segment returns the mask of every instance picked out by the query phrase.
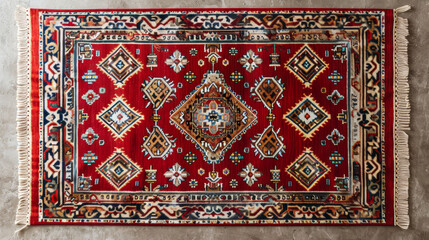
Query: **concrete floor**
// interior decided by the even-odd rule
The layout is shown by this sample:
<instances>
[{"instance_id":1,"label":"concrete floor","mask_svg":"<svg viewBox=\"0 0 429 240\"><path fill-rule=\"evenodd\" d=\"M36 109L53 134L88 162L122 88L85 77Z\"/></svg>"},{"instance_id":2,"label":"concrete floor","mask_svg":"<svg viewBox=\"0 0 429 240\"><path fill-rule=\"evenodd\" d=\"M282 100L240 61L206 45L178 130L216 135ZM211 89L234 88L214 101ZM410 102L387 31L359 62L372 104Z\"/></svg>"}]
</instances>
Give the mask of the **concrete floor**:
<instances>
[{"instance_id":1,"label":"concrete floor","mask_svg":"<svg viewBox=\"0 0 429 240\"><path fill-rule=\"evenodd\" d=\"M159 239L246 239L429 239L429 169L428 165L429 145L429 97L428 92L429 64L429 0L323 0L319 1L303 0L282 1L278 0L190 0L184 1L170 0L6 0L1 0L0 7L0 67L1 71L0 84L0 146L2 150L0 156L0 239L12 239L14 231L19 227L14 225L17 202L17 190L18 186L16 139L16 58L16 31L14 19L14 13L16 4L36 8L165 8L198 7L216 8L231 7L269 7L366 8L396 8L410 3L412 10L402 15L410 20L409 54L412 115L410 137L411 165L410 198L410 210L411 222L409 230L402 230L397 227L291 227L178 227L116 226L32 226L19 234L22 239Z\"/></svg>"}]
</instances>

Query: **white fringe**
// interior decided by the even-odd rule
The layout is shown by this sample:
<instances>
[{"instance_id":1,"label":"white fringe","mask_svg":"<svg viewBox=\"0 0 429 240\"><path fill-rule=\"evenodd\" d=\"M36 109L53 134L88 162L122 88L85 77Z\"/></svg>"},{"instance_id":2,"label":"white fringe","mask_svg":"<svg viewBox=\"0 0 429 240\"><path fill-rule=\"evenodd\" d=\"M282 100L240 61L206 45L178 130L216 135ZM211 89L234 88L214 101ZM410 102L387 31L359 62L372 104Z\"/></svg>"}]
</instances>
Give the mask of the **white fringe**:
<instances>
[{"instance_id":1,"label":"white fringe","mask_svg":"<svg viewBox=\"0 0 429 240\"><path fill-rule=\"evenodd\" d=\"M17 137L18 151L19 165L18 169L19 173L19 185L18 196L19 200L15 224L23 224L27 226L30 224L30 198L31 194L30 190L31 182L31 175L30 171L31 165L30 118L30 18L29 9L18 6L16 10L16 22L18 29L18 51L17 84Z\"/></svg>"},{"instance_id":2,"label":"white fringe","mask_svg":"<svg viewBox=\"0 0 429 240\"><path fill-rule=\"evenodd\" d=\"M408 49L408 40L405 38L409 35L408 28L408 20L397 16L397 14L410 10L410 6L406 5L395 10L395 89L396 94L395 99L395 152L396 179L395 192L395 224L403 229L408 229L409 225L409 218L408 211L409 207L408 202L409 176L410 178L409 163L409 151L408 136L405 131L410 129L410 105L408 96L409 92L408 74L409 72L407 47Z\"/></svg>"}]
</instances>

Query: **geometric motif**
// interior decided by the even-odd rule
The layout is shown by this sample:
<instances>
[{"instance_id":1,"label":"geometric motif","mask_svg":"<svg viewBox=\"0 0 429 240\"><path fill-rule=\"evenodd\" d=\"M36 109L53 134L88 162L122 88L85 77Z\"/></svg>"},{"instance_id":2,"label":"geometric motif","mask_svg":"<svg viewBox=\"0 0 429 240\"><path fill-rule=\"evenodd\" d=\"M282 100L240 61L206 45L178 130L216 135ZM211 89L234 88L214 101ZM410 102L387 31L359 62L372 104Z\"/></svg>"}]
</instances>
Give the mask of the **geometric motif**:
<instances>
[{"instance_id":1,"label":"geometric motif","mask_svg":"<svg viewBox=\"0 0 429 240\"><path fill-rule=\"evenodd\" d=\"M267 109L270 111L266 118L269 122L269 126L265 128L264 133L255 135L255 140L251 139L252 142L251 147L255 148L255 156L259 154L261 159L268 158L273 158L278 159L277 155L282 156L285 147L282 142L284 138L277 135L280 129L276 132L275 132L271 122L275 119L275 115L272 112L275 103L280 107L278 100L279 99L283 98L283 91L284 83L281 82L281 78L277 80L277 77L263 77L263 76L259 78L259 82L255 79L255 88L251 87L252 96L256 96L255 100L259 102L262 101Z\"/></svg>"},{"instance_id":2,"label":"geometric motif","mask_svg":"<svg viewBox=\"0 0 429 240\"><path fill-rule=\"evenodd\" d=\"M331 142L335 145L338 145L340 141L344 140L345 137L342 135L340 133L337 129L334 129L331 133L331 134L327 136L327 139L333 141Z\"/></svg>"},{"instance_id":3,"label":"geometric motif","mask_svg":"<svg viewBox=\"0 0 429 240\"><path fill-rule=\"evenodd\" d=\"M240 82L243 78L242 74L240 72L236 71L235 71L231 73L230 77L231 81L234 81L232 82L236 83Z\"/></svg>"},{"instance_id":4,"label":"geometric motif","mask_svg":"<svg viewBox=\"0 0 429 240\"><path fill-rule=\"evenodd\" d=\"M118 191L121 188L133 178L141 171L141 168L136 164L131 161L129 157L124 154L121 149L116 149L114 153L103 163L96 169L101 175L107 179L110 184L112 184Z\"/></svg>"},{"instance_id":5,"label":"geometric motif","mask_svg":"<svg viewBox=\"0 0 429 240\"><path fill-rule=\"evenodd\" d=\"M340 162L344 160L344 159L338 151L334 151L334 153L331 153L331 157L330 155L329 160L334 164L335 164L336 167L338 167L338 165L342 163Z\"/></svg>"},{"instance_id":6,"label":"geometric motif","mask_svg":"<svg viewBox=\"0 0 429 240\"><path fill-rule=\"evenodd\" d=\"M247 185L251 186L255 183L254 182L258 180L257 178L261 177L262 175L262 173L250 163L248 163L245 168L243 168L241 172L240 171L239 176L243 178L243 182L244 180L247 184Z\"/></svg>"},{"instance_id":7,"label":"geometric motif","mask_svg":"<svg viewBox=\"0 0 429 240\"><path fill-rule=\"evenodd\" d=\"M316 54L308 45L305 45L291 58L287 64L285 64L286 68L292 73L303 83L305 87L309 87L314 79L327 68L327 64L320 58Z\"/></svg>"},{"instance_id":8,"label":"geometric motif","mask_svg":"<svg viewBox=\"0 0 429 240\"><path fill-rule=\"evenodd\" d=\"M176 187L180 185L182 181L185 181L184 177L185 179L188 175L189 177L189 173L176 162L170 169L169 167L169 171L165 172L164 175L167 179L168 177L170 182L171 180Z\"/></svg>"},{"instance_id":9,"label":"geometric motif","mask_svg":"<svg viewBox=\"0 0 429 240\"><path fill-rule=\"evenodd\" d=\"M85 141L89 145L91 145L100 137L96 134L95 134L94 130L92 128L88 128L85 133L81 135L81 139Z\"/></svg>"},{"instance_id":10,"label":"geometric motif","mask_svg":"<svg viewBox=\"0 0 429 240\"><path fill-rule=\"evenodd\" d=\"M154 77L142 84L142 91L146 94L144 95L145 99L147 97L153 105L153 110L158 110L169 98L172 93L174 93L173 88L173 84L167 79L159 77Z\"/></svg>"},{"instance_id":11,"label":"geometric motif","mask_svg":"<svg viewBox=\"0 0 429 240\"><path fill-rule=\"evenodd\" d=\"M328 95L327 98L329 100L335 105L337 105L340 101L344 99L344 95L343 97L337 90L334 90L331 95Z\"/></svg>"},{"instance_id":12,"label":"geometric motif","mask_svg":"<svg viewBox=\"0 0 429 240\"><path fill-rule=\"evenodd\" d=\"M83 157L81 158L85 164L90 165L93 163L95 163L95 159L96 161L98 158L98 157L94 155L96 154L90 151L87 151L89 152L85 153Z\"/></svg>"},{"instance_id":13,"label":"geometric motif","mask_svg":"<svg viewBox=\"0 0 429 240\"><path fill-rule=\"evenodd\" d=\"M347 46L345 45L337 45L331 50L334 52L333 57L334 59L343 61L344 60L347 58Z\"/></svg>"},{"instance_id":14,"label":"geometric motif","mask_svg":"<svg viewBox=\"0 0 429 240\"><path fill-rule=\"evenodd\" d=\"M253 94L257 95L259 98L264 104L268 109L273 109L275 103L280 104L276 101L282 97L283 89L283 84L281 83L281 79L278 80L274 77L263 77L263 76L259 78L259 82L255 80L256 84L255 88L253 89L252 87Z\"/></svg>"},{"instance_id":15,"label":"geometric motif","mask_svg":"<svg viewBox=\"0 0 429 240\"><path fill-rule=\"evenodd\" d=\"M105 126L110 130L115 139L122 139L123 136L125 136L126 132L132 128L136 124L144 118L135 110L128 105L121 95L121 97L116 96L113 100L111 104L102 110L100 114L97 115L97 119Z\"/></svg>"},{"instance_id":16,"label":"geometric motif","mask_svg":"<svg viewBox=\"0 0 429 240\"><path fill-rule=\"evenodd\" d=\"M189 186L192 188L196 188L198 185L198 181L195 179L191 179L189 182Z\"/></svg>"},{"instance_id":17,"label":"geometric motif","mask_svg":"<svg viewBox=\"0 0 429 240\"><path fill-rule=\"evenodd\" d=\"M116 87L121 88L130 77L136 73L142 68L142 65L135 59L132 56L122 45L118 46L112 53L99 63L98 67L104 71L113 81Z\"/></svg>"},{"instance_id":18,"label":"geometric motif","mask_svg":"<svg viewBox=\"0 0 429 240\"><path fill-rule=\"evenodd\" d=\"M339 114L338 112L337 119L343 123L344 124L348 123L347 122L347 112L346 110L342 110L341 114L340 112Z\"/></svg>"},{"instance_id":19,"label":"geometric motif","mask_svg":"<svg viewBox=\"0 0 429 240\"><path fill-rule=\"evenodd\" d=\"M169 57L171 58L166 59L165 63L172 68L173 68L174 72L178 73L182 70L181 69L185 67L189 61L187 59L184 55L183 56L179 50L177 50Z\"/></svg>"},{"instance_id":20,"label":"geometric motif","mask_svg":"<svg viewBox=\"0 0 429 240\"><path fill-rule=\"evenodd\" d=\"M80 109L78 113L78 120L79 124L83 124L87 119L88 121L89 115L83 111L83 109Z\"/></svg>"},{"instance_id":21,"label":"geometric motif","mask_svg":"<svg viewBox=\"0 0 429 240\"><path fill-rule=\"evenodd\" d=\"M288 167L287 166L286 172L287 172L304 187L307 191L311 189L330 169L323 164L313 153L309 147Z\"/></svg>"},{"instance_id":22,"label":"geometric motif","mask_svg":"<svg viewBox=\"0 0 429 240\"><path fill-rule=\"evenodd\" d=\"M96 100L100 98L101 97L97 94L91 89L83 95L82 96L81 98L85 100L88 105L92 105Z\"/></svg>"},{"instance_id":23,"label":"geometric motif","mask_svg":"<svg viewBox=\"0 0 429 240\"><path fill-rule=\"evenodd\" d=\"M191 165L193 163L197 160L197 155L196 157L195 153L190 152L188 153L184 156L185 161L189 164Z\"/></svg>"},{"instance_id":24,"label":"geometric motif","mask_svg":"<svg viewBox=\"0 0 429 240\"><path fill-rule=\"evenodd\" d=\"M333 70L335 71L331 73L328 77L328 79L329 79L334 83L332 84L336 85L340 82L341 78L342 80L343 78L340 73L337 72L337 70Z\"/></svg>"},{"instance_id":25,"label":"geometric motif","mask_svg":"<svg viewBox=\"0 0 429 240\"><path fill-rule=\"evenodd\" d=\"M256 120L256 116L248 106L233 92L230 89L224 82L223 75L218 72L213 72L209 71L204 77L202 84L196 87L190 96L186 96L186 101L182 101L170 115L171 124L173 124L184 134L190 137L191 141L196 143L204 154L207 163L220 162L223 158L224 151L244 132L251 127L253 122Z\"/></svg>"},{"instance_id":26,"label":"geometric motif","mask_svg":"<svg viewBox=\"0 0 429 240\"><path fill-rule=\"evenodd\" d=\"M255 156L259 153L262 160L265 158L273 158L278 159L277 155L282 156L282 152L285 152L284 148L285 148L284 144L282 142L284 137L280 137L276 134L279 132L275 132L273 126L271 126L271 125L266 128L262 134L259 134L255 136L256 139L251 142L254 143L250 146L257 149L255 149Z\"/></svg>"},{"instance_id":27,"label":"geometric motif","mask_svg":"<svg viewBox=\"0 0 429 240\"><path fill-rule=\"evenodd\" d=\"M91 44L89 43L79 43L78 46L79 53L78 54L78 60L84 61L84 59L92 59L93 54L92 53L93 49Z\"/></svg>"},{"instance_id":28,"label":"geometric motif","mask_svg":"<svg viewBox=\"0 0 429 240\"><path fill-rule=\"evenodd\" d=\"M256 68L258 67L258 65L262 63L262 59L257 55L252 51L254 50L249 49L247 53L239 60L240 64L250 73Z\"/></svg>"},{"instance_id":29,"label":"geometric motif","mask_svg":"<svg viewBox=\"0 0 429 240\"><path fill-rule=\"evenodd\" d=\"M85 177L82 175L83 176L79 176L78 179L77 183L78 183L77 187L78 191L90 191L92 186L91 183L92 180L91 177Z\"/></svg>"},{"instance_id":30,"label":"geometric motif","mask_svg":"<svg viewBox=\"0 0 429 240\"><path fill-rule=\"evenodd\" d=\"M241 162L240 161L244 159L244 158L240 153L236 152L235 152L231 154L229 158L230 158L231 162L235 165L237 165Z\"/></svg>"},{"instance_id":31,"label":"geometric motif","mask_svg":"<svg viewBox=\"0 0 429 240\"><path fill-rule=\"evenodd\" d=\"M297 104L290 112L282 117L291 125L305 138L311 138L314 133L330 119L330 114L326 112L323 108L319 106L315 100L310 96L305 96L302 101Z\"/></svg>"},{"instance_id":32,"label":"geometric motif","mask_svg":"<svg viewBox=\"0 0 429 240\"><path fill-rule=\"evenodd\" d=\"M144 94L142 98L150 100L146 107L148 107L151 102L153 106L154 113L151 118L155 122L152 133L148 136L143 137L144 142L141 146L143 152L150 155L149 159L152 158L161 158L165 159L169 153L172 153L172 148L175 147L174 140L170 140L171 136L165 134L162 130L157 124L161 117L158 113L158 110L162 107L165 102L170 102L175 95L176 90L173 83L169 79L165 78L158 77L148 78L150 79L145 81L142 85L141 89Z\"/></svg>"},{"instance_id":33,"label":"geometric motif","mask_svg":"<svg viewBox=\"0 0 429 240\"><path fill-rule=\"evenodd\" d=\"M175 147L174 140L170 140L171 137L164 133L161 128L155 125L152 132L148 134L150 134L150 135L143 138L144 143L141 146L146 155L149 154L149 159L154 158L161 158L165 159L169 154L173 152L172 148Z\"/></svg>"},{"instance_id":34,"label":"geometric motif","mask_svg":"<svg viewBox=\"0 0 429 240\"><path fill-rule=\"evenodd\" d=\"M335 186L337 189L337 191L347 191L349 187L348 188L349 182L349 178L347 177L337 177L333 180L335 181Z\"/></svg>"},{"instance_id":35,"label":"geometric motif","mask_svg":"<svg viewBox=\"0 0 429 240\"><path fill-rule=\"evenodd\" d=\"M191 83L197 78L195 74L196 73L194 73L191 71L187 72L184 76L185 80L190 83Z\"/></svg>"},{"instance_id":36,"label":"geometric motif","mask_svg":"<svg viewBox=\"0 0 429 240\"><path fill-rule=\"evenodd\" d=\"M89 84L95 83L98 78L97 74L94 72L91 71L93 70L88 70L82 77L83 80Z\"/></svg>"}]
</instances>

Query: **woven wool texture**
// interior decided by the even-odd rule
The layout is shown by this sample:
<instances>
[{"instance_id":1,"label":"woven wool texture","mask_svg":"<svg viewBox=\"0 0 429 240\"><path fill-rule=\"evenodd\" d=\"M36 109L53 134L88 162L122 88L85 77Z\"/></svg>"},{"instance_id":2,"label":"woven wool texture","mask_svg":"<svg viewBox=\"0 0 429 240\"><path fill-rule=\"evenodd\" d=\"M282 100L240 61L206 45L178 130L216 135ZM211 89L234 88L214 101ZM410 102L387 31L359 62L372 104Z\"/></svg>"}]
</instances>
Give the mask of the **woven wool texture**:
<instances>
[{"instance_id":1,"label":"woven wool texture","mask_svg":"<svg viewBox=\"0 0 429 240\"><path fill-rule=\"evenodd\" d=\"M406 6L399 9L316 9L128 10L64 10L18 9L17 15L19 31L18 128L20 163L20 200L16 223L29 225L50 224L141 224L306 225L397 225L408 228L408 141L405 132L409 124L407 45L407 21L396 15L410 8Z\"/></svg>"}]
</instances>

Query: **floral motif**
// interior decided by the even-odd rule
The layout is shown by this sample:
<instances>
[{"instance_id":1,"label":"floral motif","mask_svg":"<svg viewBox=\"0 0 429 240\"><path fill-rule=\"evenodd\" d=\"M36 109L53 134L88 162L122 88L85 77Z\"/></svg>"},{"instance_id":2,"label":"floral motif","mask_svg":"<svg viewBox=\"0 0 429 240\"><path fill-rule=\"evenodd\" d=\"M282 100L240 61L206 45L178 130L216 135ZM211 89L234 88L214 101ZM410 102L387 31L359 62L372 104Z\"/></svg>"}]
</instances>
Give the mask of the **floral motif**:
<instances>
[{"instance_id":1,"label":"floral motif","mask_svg":"<svg viewBox=\"0 0 429 240\"><path fill-rule=\"evenodd\" d=\"M96 100L100 98L100 96L91 89L87 91L82 97L82 99L84 99L87 103L88 105L92 105Z\"/></svg>"},{"instance_id":2,"label":"floral motif","mask_svg":"<svg viewBox=\"0 0 429 240\"><path fill-rule=\"evenodd\" d=\"M262 63L262 59L257 55L250 49L239 61L242 66L250 73L258 67L258 65Z\"/></svg>"},{"instance_id":3,"label":"floral motif","mask_svg":"<svg viewBox=\"0 0 429 240\"><path fill-rule=\"evenodd\" d=\"M198 181L195 179L191 179L189 182L189 186L192 188L196 188L198 185Z\"/></svg>"},{"instance_id":4,"label":"floral motif","mask_svg":"<svg viewBox=\"0 0 429 240\"><path fill-rule=\"evenodd\" d=\"M192 57L193 56L197 55L198 51L197 49L193 48L189 50L189 53Z\"/></svg>"},{"instance_id":5,"label":"floral motif","mask_svg":"<svg viewBox=\"0 0 429 240\"><path fill-rule=\"evenodd\" d=\"M245 167L247 168L243 168L241 172L240 171L239 176L243 178L243 182L244 181L250 186L251 186L255 183L254 182L258 180L257 178L261 177L262 175L262 173L250 163Z\"/></svg>"},{"instance_id":6,"label":"floral motif","mask_svg":"<svg viewBox=\"0 0 429 240\"><path fill-rule=\"evenodd\" d=\"M88 128L85 133L81 135L81 139L85 141L88 145L92 145L99 137L94 131L92 128Z\"/></svg>"},{"instance_id":7,"label":"floral motif","mask_svg":"<svg viewBox=\"0 0 429 240\"><path fill-rule=\"evenodd\" d=\"M180 51L177 50L164 62L177 73L181 71L181 69L185 67L189 61L187 59L184 55L182 55Z\"/></svg>"},{"instance_id":8,"label":"floral motif","mask_svg":"<svg viewBox=\"0 0 429 240\"><path fill-rule=\"evenodd\" d=\"M173 183L176 187L180 185L182 181L185 181L185 178L189 176L189 173L185 171L185 169L181 167L178 163L175 163L170 169L169 167L169 171L165 172L164 175L167 178L171 178L168 180L173 182Z\"/></svg>"}]
</instances>

